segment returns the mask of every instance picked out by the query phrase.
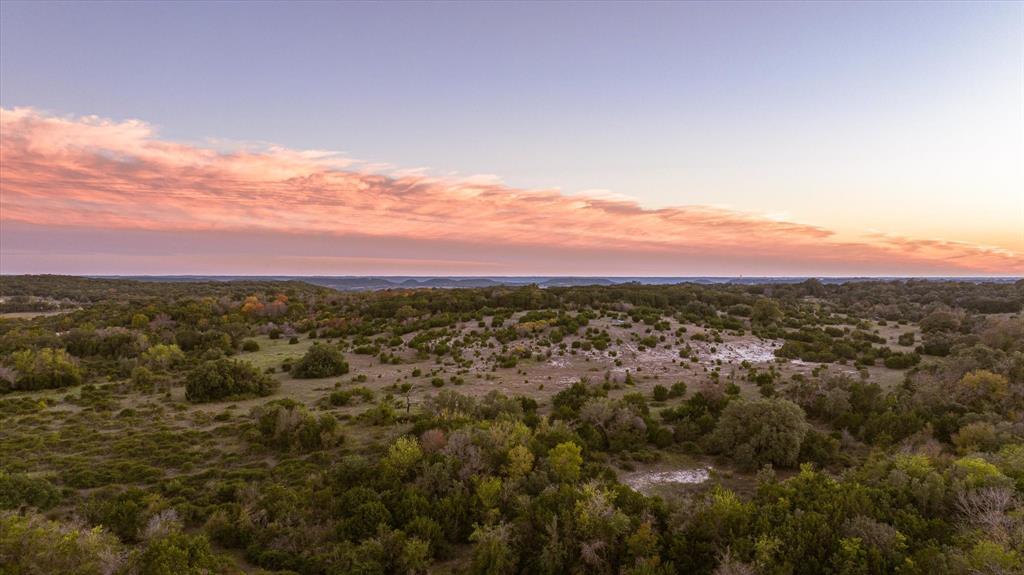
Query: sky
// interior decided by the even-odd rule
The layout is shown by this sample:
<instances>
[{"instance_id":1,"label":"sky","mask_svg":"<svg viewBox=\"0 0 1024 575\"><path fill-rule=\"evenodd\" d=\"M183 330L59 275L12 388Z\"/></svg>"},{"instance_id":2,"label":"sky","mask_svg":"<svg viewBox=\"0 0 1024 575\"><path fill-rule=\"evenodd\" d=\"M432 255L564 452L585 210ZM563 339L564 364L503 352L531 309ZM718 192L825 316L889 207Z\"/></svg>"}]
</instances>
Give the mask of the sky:
<instances>
[{"instance_id":1,"label":"sky","mask_svg":"<svg viewBox=\"0 0 1024 575\"><path fill-rule=\"evenodd\" d=\"M1024 275L1024 3L292 3L56 3L4 1L0 14L0 273L342 275L660 275L675 276Z\"/></svg>"}]
</instances>

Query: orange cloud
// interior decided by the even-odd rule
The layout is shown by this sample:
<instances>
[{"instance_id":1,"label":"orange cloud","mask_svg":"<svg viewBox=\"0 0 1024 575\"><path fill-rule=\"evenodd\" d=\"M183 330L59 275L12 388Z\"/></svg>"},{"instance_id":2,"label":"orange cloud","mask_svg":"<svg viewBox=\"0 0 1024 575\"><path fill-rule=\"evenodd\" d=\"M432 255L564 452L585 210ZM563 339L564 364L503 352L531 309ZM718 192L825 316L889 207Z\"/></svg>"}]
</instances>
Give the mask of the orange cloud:
<instances>
[{"instance_id":1,"label":"orange cloud","mask_svg":"<svg viewBox=\"0 0 1024 575\"><path fill-rule=\"evenodd\" d=\"M150 125L137 121L118 122L94 117L62 118L19 107L0 111L0 221L35 226L68 226L80 229L166 231L201 234L215 244L216 234L259 233L338 238L360 237L418 242L408 253L390 255L402 262L406 254L424 261L447 256L429 251L445 242L489 247L489 254L475 254L481 267L505 266L509 273L537 273L511 254L546 248L568 257L584 254L595 263L590 273L629 273L628 262L643 262L645 272L672 275L704 274L710 257L734 262L732 274L745 274L744 262L771 262L779 272L874 274L927 274L1018 274L1024 272L1024 257L1009 250L948 241L918 240L876 234L851 241L823 228L705 206L646 209L634 202L601 195L568 196L555 190L512 189L493 178L442 179L413 172L372 173L359 163L325 151L299 151L276 147L227 151L160 140ZM151 245L154 257L164 255L159 244ZM309 257L300 247L292 257ZM605 256L608 272L597 269ZM362 254L345 253L344 258L359 258ZM284 259L289 252L269 254Z\"/></svg>"}]
</instances>

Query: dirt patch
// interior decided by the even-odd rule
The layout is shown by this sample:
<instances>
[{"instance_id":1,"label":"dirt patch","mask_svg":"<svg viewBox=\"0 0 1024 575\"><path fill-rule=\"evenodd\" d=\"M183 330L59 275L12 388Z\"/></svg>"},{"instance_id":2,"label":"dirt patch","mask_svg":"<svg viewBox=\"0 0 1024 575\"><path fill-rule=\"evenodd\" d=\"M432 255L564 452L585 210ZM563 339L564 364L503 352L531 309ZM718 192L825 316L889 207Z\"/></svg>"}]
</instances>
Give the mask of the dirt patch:
<instances>
[{"instance_id":1,"label":"dirt patch","mask_svg":"<svg viewBox=\"0 0 1024 575\"><path fill-rule=\"evenodd\" d=\"M76 310L56 310L52 311L39 311L17 312L0 313L0 319L31 319L39 317L47 317L65 314Z\"/></svg>"},{"instance_id":2,"label":"dirt patch","mask_svg":"<svg viewBox=\"0 0 1024 575\"><path fill-rule=\"evenodd\" d=\"M620 481L641 493L650 494L654 488L666 486L681 485L698 485L710 480L711 466L709 466L661 471L647 471L630 473L620 477Z\"/></svg>"},{"instance_id":3,"label":"dirt patch","mask_svg":"<svg viewBox=\"0 0 1024 575\"><path fill-rule=\"evenodd\" d=\"M740 339L721 343L714 343L692 342L691 346L696 347L701 360L709 362L720 361L724 363L741 363L745 361L752 363L767 363L775 361L775 351L782 347L782 342L774 340L752 339Z\"/></svg>"}]
</instances>

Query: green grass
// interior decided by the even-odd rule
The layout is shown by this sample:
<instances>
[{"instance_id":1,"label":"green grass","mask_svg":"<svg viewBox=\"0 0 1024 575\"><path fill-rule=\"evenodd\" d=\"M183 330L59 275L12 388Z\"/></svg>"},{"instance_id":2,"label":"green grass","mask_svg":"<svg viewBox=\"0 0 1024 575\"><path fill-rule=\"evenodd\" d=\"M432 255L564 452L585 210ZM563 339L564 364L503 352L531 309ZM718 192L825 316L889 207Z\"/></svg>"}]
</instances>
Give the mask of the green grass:
<instances>
[{"instance_id":1,"label":"green grass","mask_svg":"<svg viewBox=\"0 0 1024 575\"><path fill-rule=\"evenodd\" d=\"M288 344L289 338L284 336L279 339L273 340L266 336L260 336L247 339L256 340L260 347L260 351L238 353L237 358L248 361L261 370L271 367L279 369L282 363L287 359L297 361L317 340L308 339L308 337L301 336L297 344Z\"/></svg>"}]
</instances>

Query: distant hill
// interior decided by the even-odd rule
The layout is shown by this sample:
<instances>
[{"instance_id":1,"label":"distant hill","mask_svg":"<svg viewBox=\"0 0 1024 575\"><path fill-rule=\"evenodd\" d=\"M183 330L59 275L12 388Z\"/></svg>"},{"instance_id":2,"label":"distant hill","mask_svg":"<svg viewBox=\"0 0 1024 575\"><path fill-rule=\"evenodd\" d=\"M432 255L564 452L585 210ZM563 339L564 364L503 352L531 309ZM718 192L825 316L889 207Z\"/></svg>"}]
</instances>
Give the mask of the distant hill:
<instances>
[{"instance_id":1,"label":"distant hill","mask_svg":"<svg viewBox=\"0 0 1024 575\"><path fill-rule=\"evenodd\" d=\"M441 289L536 285L543 288L600 285L604 286L632 283L648 285L662 285L683 283L708 284L724 284L728 283L746 285L800 283L810 277L725 277L695 276L657 277L545 276L238 276L175 275L171 276L91 276L107 279L127 279L143 281L184 282L207 281L300 281L341 291L365 291L426 288ZM861 281L890 281L894 280L917 281L955 281L997 283L1012 283L1020 279L1011 277L942 277L922 278L900 277L826 277L817 279L826 284L838 284Z\"/></svg>"}]
</instances>

